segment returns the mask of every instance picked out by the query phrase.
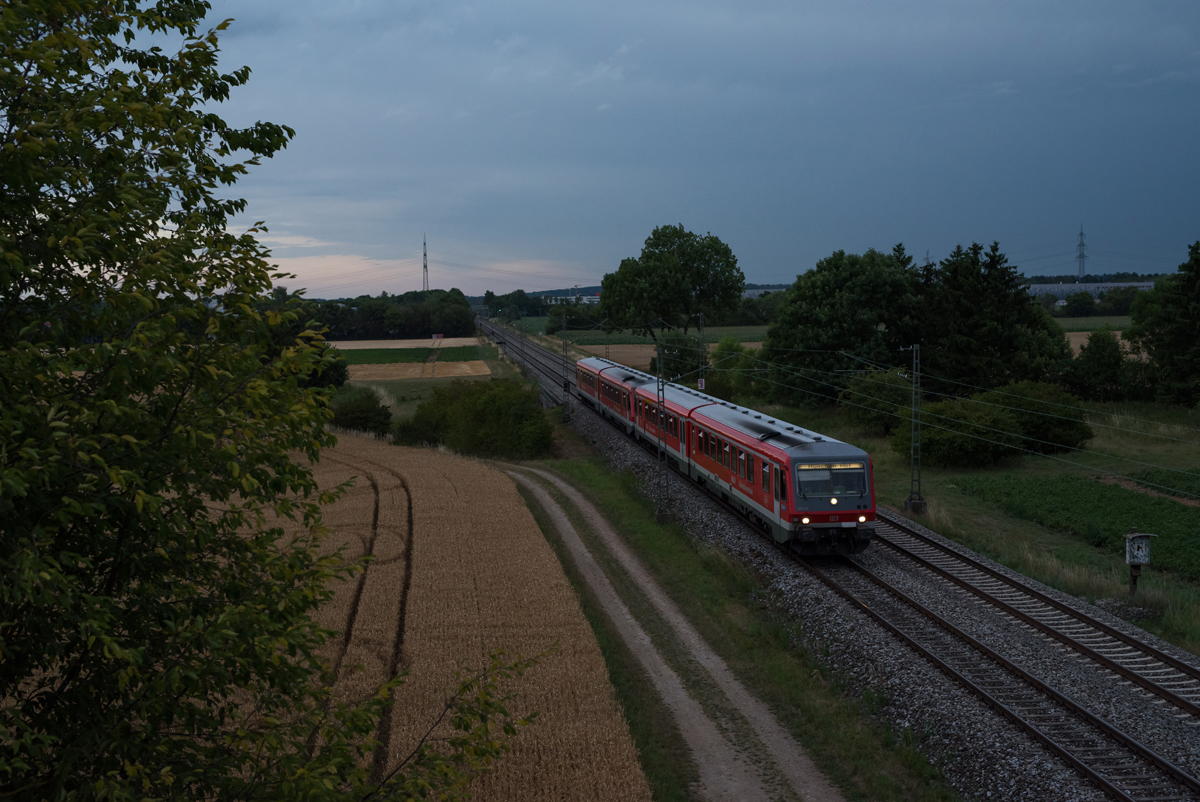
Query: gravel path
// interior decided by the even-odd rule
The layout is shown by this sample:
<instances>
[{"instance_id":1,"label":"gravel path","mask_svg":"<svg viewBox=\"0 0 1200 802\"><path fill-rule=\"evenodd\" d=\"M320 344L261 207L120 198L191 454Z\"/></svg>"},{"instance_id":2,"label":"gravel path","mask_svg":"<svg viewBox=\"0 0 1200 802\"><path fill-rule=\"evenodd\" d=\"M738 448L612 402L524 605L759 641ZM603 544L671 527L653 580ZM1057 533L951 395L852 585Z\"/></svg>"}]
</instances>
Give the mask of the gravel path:
<instances>
[{"instance_id":1,"label":"gravel path","mask_svg":"<svg viewBox=\"0 0 1200 802\"><path fill-rule=\"evenodd\" d=\"M599 565L585 546L563 510L538 483L521 472L509 471L511 478L531 491L550 517L577 566L621 637L647 673L660 697L671 711L699 769L701 787L694 789L697 797L715 802L766 799L767 793L754 768L722 734L697 701L688 693L678 675L671 669L653 644L649 636L634 618Z\"/></svg>"},{"instance_id":2,"label":"gravel path","mask_svg":"<svg viewBox=\"0 0 1200 802\"><path fill-rule=\"evenodd\" d=\"M843 680L850 694L860 695L868 689L884 701L877 714L903 737L910 737L946 777L965 799L1016 800L1105 800L1105 794L1085 784L1072 770L1014 726L998 716L825 587L775 547L769 539L749 527L678 474L671 474L669 488L675 515L693 537L720 548L756 572L772 605L802 622L804 645ZM1191 769L1199 759L1200 739L1196 728L1162 710L1140 691L1001 615L950 584L911 566L885 548L872 546L862 557L864 564L892 580L903 579L902 588L1036 674L1078 698L1117 725L1147 739L1172 760ZM571 425L617 470L629 470L643 479L643 493L653 494L656 465L652 456L580 404L575 406ZM1085 608L1083 603L1026 579L1031 586ZM1104 617L1127 631L1129 624ZM1164 644L1173 654L1181 651Z\"/></svg>"},{"instance_id":3,"label":"gravel path","mask_svg":"<svg viewBox=\"0 0 1200 802\"><path fill-rule=\"evenodd\" d=\"M820 772L798 743L779 723L766 705L747 691L722 659L708 644L594 506L574 488L558 477L544 471L532 470L536 474L553 483L585 516L610 552L615 556L695 658L706 670L739 713L748 721L777 768L803 800L814 802L841 802L841 795Z\"/></svg>"}]
</instances>

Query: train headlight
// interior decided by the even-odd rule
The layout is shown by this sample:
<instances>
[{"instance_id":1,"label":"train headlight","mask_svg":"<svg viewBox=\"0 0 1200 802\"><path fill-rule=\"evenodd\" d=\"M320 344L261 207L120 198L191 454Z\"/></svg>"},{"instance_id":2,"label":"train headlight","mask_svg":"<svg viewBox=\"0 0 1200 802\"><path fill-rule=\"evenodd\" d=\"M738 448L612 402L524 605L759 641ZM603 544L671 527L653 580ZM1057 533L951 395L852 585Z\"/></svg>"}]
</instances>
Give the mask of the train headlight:
<instances>
[{"instance_id":1,"label":"train headlight","mask_svg":"<svg viewBox=\"0 0 1200 802\"><path fill-rule=\"evenodd\" d=\"M835 498L831 498L831 503L832 505L836 505L838 502L839 501Z\"/></svg>"},{"instance_id":2,"label":"train headlight","mask_svg":"<svg viewBox=\"0 0 1200 802\"><path fill-rule=\"evenodd\" d=\"M801 518L801 522L806 525L810 523L810 519L807 517Z\"/></svg>"},{"instance_id":3,"label":"train headlight","mask_svg":"<svg viewBox=\"0 0 1200 802\"><path fill-rule=\"evenodd\" d=\"M859 516L859 519L858 519L860 523L865 523L866 521L866 516Z\"/></svg>"}]
</instances>

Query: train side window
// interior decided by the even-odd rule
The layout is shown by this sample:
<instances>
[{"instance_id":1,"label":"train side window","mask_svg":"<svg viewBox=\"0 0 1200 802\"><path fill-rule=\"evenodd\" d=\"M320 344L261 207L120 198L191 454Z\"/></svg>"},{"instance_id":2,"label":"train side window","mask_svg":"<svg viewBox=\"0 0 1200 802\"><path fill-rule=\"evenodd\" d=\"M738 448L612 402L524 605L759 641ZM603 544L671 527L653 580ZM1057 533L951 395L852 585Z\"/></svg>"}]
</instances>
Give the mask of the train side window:
<instances>
[{"instance_id":1,"label":"train side window","mask_svg":"<svg viewBox=\"0 0 1200 802\"><path fill-rule=\"evenodd\" d=\"M745 478L753 484L755 469L755 464L754 454L747 452L746 459L746 469Z\"/></svg>"},{"instance_id":2,"label":"train side window","mask_svg":"<svg viewBox=\"0 0 1200 802\"><path fill-rule=\"evenodd\" d=\"M770 478L770 463L765 461L762 463L761 476L761 484L764 491L770 492L771 487Z\"/></svg>"},{"instance_id":3,"label":"train side window","mask_svg":"<svg viewBox=\"0 0 1200 802\"><path fill-rule=\"evenodd\" d=\"M746 461L745 454L742 449L738 448L737 451L737 457L738 463L737 470L740 477L744 478L746 474Z\"/></svg>"},{"instance_id":4,"label":"train side window","mask_svg":"<svg viewBox=\"0 0 1200 802\"><path fill-rule=\"evenodd\" d=\"M774 498L778 500L780 499L780 489L781 485L780 478L780 469L776 466L774 469Z\"/></svg>"},{"instance_id":5,"label":"train side window","mask_svg":"<svg viewBox=\"0 0 1200 802\"><path fill-rule=\"evenodd\" d=\"M723 458L722 463L724 467L729 468L731 467L731 445L726 441L723 445Z\"/></svg>"}]
</instances>

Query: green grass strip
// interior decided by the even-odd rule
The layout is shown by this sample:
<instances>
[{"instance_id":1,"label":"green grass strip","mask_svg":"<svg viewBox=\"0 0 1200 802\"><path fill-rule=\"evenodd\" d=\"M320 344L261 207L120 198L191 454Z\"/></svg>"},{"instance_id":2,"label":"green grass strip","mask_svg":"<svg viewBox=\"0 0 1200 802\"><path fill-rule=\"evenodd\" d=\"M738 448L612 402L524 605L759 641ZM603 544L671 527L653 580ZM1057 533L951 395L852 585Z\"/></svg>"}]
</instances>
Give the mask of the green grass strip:
<instances>
[{"instance_id":1,"label":"green grass strip","mask_svg":"<svg viewBox=\"0 0 1200 802\"><path fill-rule=\"evenodd\" d=\"M580 601L581 606L600 647L617 700L624 714L643 770L650 786L653 799L663 802L686 802L691 799L688 789L698 780L698 771L670 710L658 694L653 683L606 614L563 543L556 528L540 504L524 486L517 486L547 540L555 552Z\"/></svg>"},{"instance_id":2,"label":"green grass strip","mask_svg":"<svg viewBox=\"0 0 1200 802\"><path fill-rule=\"evenodd\" d=\"M911 731L898 737L863 714L887 704L877 692L870 692L858 703L842 695L838 678L829 679L826 671L801 643L800 624L771 606L765 586L724 552L695 543L681 526L659 526L654 520L652 502L637 493L637 480L629 474L614 474L595 459L548 462L548 466L562 473L593 502L637 554L696 628L752 693L764 701L848 800L913 800L919 802L956 799L937 768L918 751Z\"/></svg>"},{"instance_id":3,"label":"green grass strip","mask_svg":"<svg viewBox=\"0 0 1200 802\"><path fill-rule=\"evenodd\" d=\"M1108 324L1115 331L1122 331L1130 326L1131 320L1130 316L1093 316L1091 317L1061 318L1056 319L1064 332L1091 332L1099 329Z\"/></svg>"}]
</instances>

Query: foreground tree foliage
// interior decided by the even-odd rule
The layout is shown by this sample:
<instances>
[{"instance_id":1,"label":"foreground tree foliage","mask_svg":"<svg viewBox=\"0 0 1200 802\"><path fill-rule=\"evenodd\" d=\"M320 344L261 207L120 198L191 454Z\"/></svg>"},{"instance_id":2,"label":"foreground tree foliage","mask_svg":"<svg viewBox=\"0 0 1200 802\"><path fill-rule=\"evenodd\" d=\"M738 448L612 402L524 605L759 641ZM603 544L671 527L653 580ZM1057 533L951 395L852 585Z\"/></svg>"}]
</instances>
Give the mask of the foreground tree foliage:
<instances>
[{"instance_id":1,"label":"foreground tree foliage","mask_svg":"<svg viewBox=\"0 0 1200 802\"><path fill-rule=\"evenodd\" d=\"M318 491L306 463L288 458L291 450L313 460L333 439L325 430L328 391L303 386L334 360L305 325L281 343L281 334L297 324L295 308L262 309L273 279L253 232L235 237L226 225L246 204L218 195L259 159L283 148L294 132L271 122L233 130L209 110L249 77L246 67L225 75L216 70L217 33L199 31L208 4L194 0L30 2L0 4L0 464L0 797L8 799L344 799L429 796L463 789L471 773L504 752L496 727L512 727L495 679L522 667L498 660L466 681L447 707L456 737L417 749L402 766L372 767L373 737L397 678L357 705L333 702L315 650L328 636L309 617L330 595L329 583L357 568L319 551L321 506L336 494ZM133 45L152 41L179 45L175 53Z\"/></svg>"}]
</instances>

